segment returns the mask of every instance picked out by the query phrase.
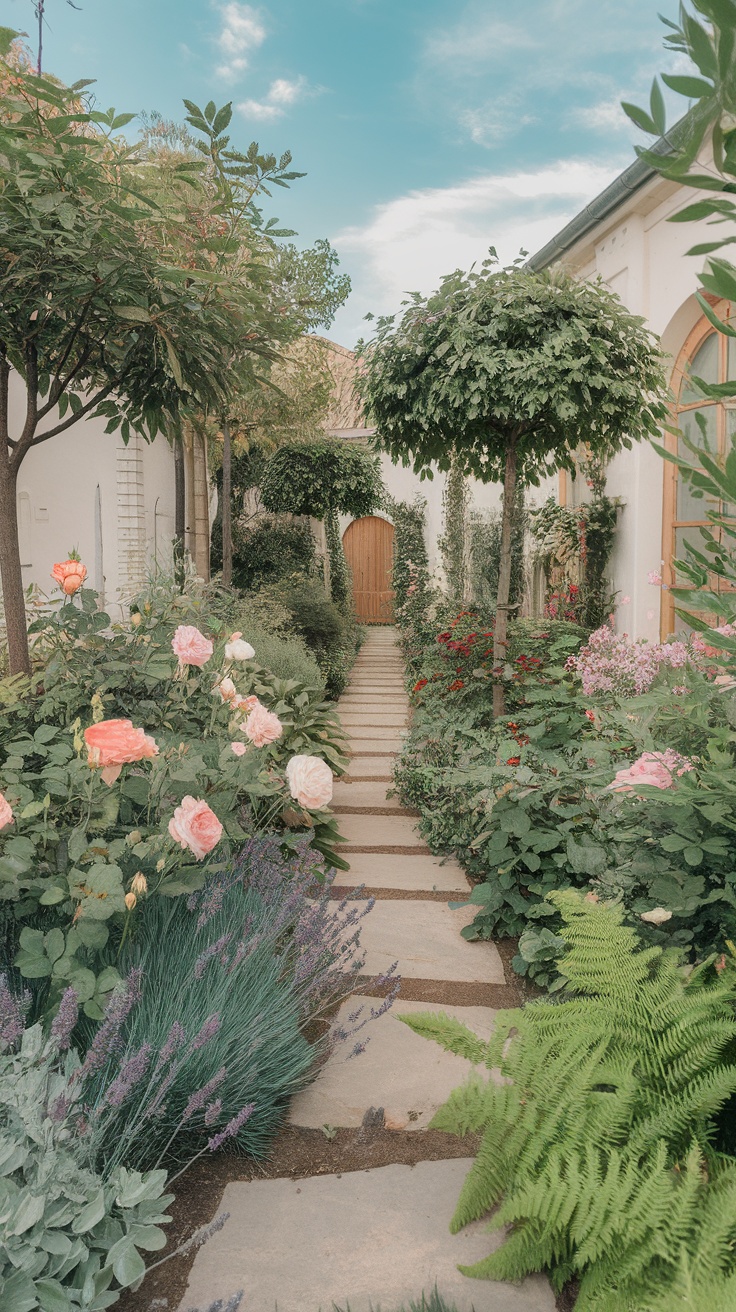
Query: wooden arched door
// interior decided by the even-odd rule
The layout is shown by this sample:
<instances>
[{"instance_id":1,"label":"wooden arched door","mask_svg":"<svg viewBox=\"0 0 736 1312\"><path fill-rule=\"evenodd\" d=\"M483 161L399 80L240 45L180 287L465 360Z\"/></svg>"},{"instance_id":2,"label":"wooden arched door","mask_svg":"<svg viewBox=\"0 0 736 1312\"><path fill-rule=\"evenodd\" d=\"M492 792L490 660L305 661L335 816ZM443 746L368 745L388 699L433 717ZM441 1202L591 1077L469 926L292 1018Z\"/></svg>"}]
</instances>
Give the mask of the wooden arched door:
<instances>
[{"instance_id":1,"label":"wooden arched door","mask_svg":"<svg viewBox=\"0 0 736 1312\"><path fill-rule=\"evenodd\" d=\"M342 539L347 561L352 573L354 602L358 620L363 623L387 624L392 622L394 595L391 584L394 536L394 527L387 521L374 515L351 521Z\"/></svg>"}]
</instances>

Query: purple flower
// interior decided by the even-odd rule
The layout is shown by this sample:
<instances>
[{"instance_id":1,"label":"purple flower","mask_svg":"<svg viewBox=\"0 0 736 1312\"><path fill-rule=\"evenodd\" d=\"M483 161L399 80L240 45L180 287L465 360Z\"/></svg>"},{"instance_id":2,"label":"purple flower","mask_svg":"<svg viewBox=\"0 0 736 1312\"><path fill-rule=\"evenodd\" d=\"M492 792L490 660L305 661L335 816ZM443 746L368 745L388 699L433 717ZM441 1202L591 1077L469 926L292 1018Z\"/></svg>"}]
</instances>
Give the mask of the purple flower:
<instances>
[{"instance_id":1,"label":"purple flower","mask_svg":"<svg viewBox=\"0 0 736 1312\"><path fill-rule=\"evenodd\" d=\"M65 1051L70 1047L72 1033L77 1023L78 1017L78 999L74 988L68 986L63 994L58 1011L52 1023L51 1030L51 1037L56 1043L59 1051Z\"/></svg>"},{"instance_id":2,"label":"purple flower","mask_svg":"<svg viewBox=\"0 0 736 1312\"><path fill-rule=\"evenodd\" d=\"M123 1026L132 1008L140 1000L143 972L137 967L131 970L126 980L116 987L108 1002L103 1020L86 1055L85 1060L73 1078L83 1080L92 1074L103 1069L111 1055L119 1048Z\"/></svg>"},{"instance_id":3,"label":"purple flower","mask_svg":"<svg viewBox=\"0 0 736 1312\"><path fill-rule=\"evenodd\" d=\"M194 1113L204 1107L219 1086L227 1075L227 1069L223 1066L205 1085L191 1095L187 1103L181 1119L183 1123L190 1119Z\"/></svg>"},{"instance_id":4,"label":"purple flower","mask_svg":"<svg viewBox=\"0 0 736 1312\"><path fill-rule=\"evenodd\" d=\"M23 1034L24 1026L23 1000L19 1001L11 992L8 986L6 974L0 974L0 1047L13 1047Z\"/></svg>"},{"instance_id":5,"label":"purple flower","mask_svg":"<svg viewBox=\"0 0 736 1312\"><path fill-rule=\"evenodd\" d=\"M222 1110L222 1099L217 1099L208 1105L205 1112L204 1123L208 1128L216 1122L220 1117Z\"/></svg>"},{"instance_id":6,"label":"purple flower","mask_svg":"<svg viewBox=\"0 0 736 1312\"><path fill-rule=\"evenodd\" d=\"M60 1124L64 1122L69 1112L71 1103L64 1095L60 1095L49 1105L48 1112L49 1119L55 1124Z\"/></svg>"},{"instance_id":7,"label":"purple flower","mask_svg":"<svg viewBox=\"0 0 736 1312\"><path fill-rule=\"evenodd\" d=\"M204 1047L218 1032L220 1025L220 1019L218 1013L212 1013L205 1021L197 1034L191 1042L189 1050L190 1054Z\"/></svg>"},{"instance_id":8,"label":"purple flower","mask_svg":"<svg viewBox=\"0 0 736 1312\"><path fill-rule=\"evenodd\" d=\"M183 1044L186 1040L186 1033L180 1022L175 1021L172 1025L165 1041L160 1050L155 1069L154 1074L158 1074L171 1058L174 1054Z\"/></svg>"},{"instance_id":9,"label":"purple flower","mask_svg":"<svg viewBox=\"0 0 736 1312\"><path fill-rule=\"evenodd\" d=\"M247 1104L241 1110L225 1127L220 1133L209 1140L207 1146L210 1152L215 1152L230 1138L235 1136L250 1117L255 1109L255 1104Z\"/></svg>"},{"instance_id":10,"label":"purple flower","mask_svg":"<svg viewBox=\"0 0 736 1312\"><path fill-rule=\"evenodd\" d=\"M129 1094L145 1073L148 1067L152 1051L152 1044L144 1043L139 1050L124 1062L117 1077L109 1086L106 1092L104 1101L111 1107L120 1107Z\"/></svg>"}]
</instances>

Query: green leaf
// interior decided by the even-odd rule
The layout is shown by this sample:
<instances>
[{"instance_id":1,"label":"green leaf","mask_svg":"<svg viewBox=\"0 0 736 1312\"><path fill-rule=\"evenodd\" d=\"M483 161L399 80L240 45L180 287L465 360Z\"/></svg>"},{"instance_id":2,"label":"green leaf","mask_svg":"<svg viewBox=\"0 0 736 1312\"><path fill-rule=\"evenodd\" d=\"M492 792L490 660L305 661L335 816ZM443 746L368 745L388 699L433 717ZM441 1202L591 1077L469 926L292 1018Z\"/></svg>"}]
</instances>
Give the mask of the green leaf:
<instances>
[{"instance_id":1,"label":"green leaf","mask_svg":"<svg viewBox=\"0 0 736 1312\"><path fill-rule=\"evenodd\" d=\"M104 1189L100 1187L91 1201L79 1211L71 1226L72 1232L77 1235L86 1233L100 1223L104 1218L106 1213Z\"/></svg>"},{"instance_id":2,"label":"green leaf","mask_svg":"<svg viewBox=\"0 0 736 1312\"><path fill-rule=\"evenodd\" d=\"M699 78L685 75L677 75L662 73L662 80L669 88L680 94L689 98L698 100L704 97L708 97L714 94L714 85Z\"/></svg>"},{"instance_id":3,"label":"green leaf","mask_svg":"<svg viewBox=\"0 0 736 1312\"><path fill-rule=\"evenodd\" d=\"M135 1247L130 1245L113 1264L113 1271L116 1279L122 1287L127 1287L139 1280L145 1275L145 1262Z\"/></svg>"},{"instance_id":4,"label":"green leaf","mask_svg":"<svg viewBox=\"0 0 736 1312\"><path fill-rule=\"evenodd\" d=\"M657 135L657 128L654 121L646 111L631 103L627 102L621 102L621 107L634 124L641 129L646 132L653 135Z\"/></svg>"},{"instance_id":5,"label":"green leaf","mask_svg":"<svg viewBox=\"0 0 736 1312\"><path fill-rule=\"evenodd\" d=\"M666 114L664 101L660 87L656 77L653 81L650 96L650 108L651 118L656 131L660 136L665 134L666 128Z\"/></svg>"},{"instance_id":6,"label":"green leaf","mask_svg":"<svg viewBox=\"0 0 736 1312\"><path fill-rule=\"evenodd\" d=\"M47 1277L35 1280L35 1287L41 1312L73 1312L73 1306L68 1295L59 1280Z\"/></svg>"},{"instance_id":7,"label":"green leaf","mask_svg":"<svg viewBox=\"0 0 736 1312\"><path fill-rule=\"evenodd\" d=\"M701 846L693 844L684 848L683 855L688 864L692 866L697 866L701 864L704 854Z\"/></svg>"},{"instance_id":8,"label":"green leaf","mask_svg":"<svg viewBox=\"0 0 736 1312\"><path fill-rule=\"evenodd\" d=\"M151 319L149 311L142 307L133 305L119 305L113 307L113 311L118 317L131 322L150 323Z\"/></svg>"}]
</instances>

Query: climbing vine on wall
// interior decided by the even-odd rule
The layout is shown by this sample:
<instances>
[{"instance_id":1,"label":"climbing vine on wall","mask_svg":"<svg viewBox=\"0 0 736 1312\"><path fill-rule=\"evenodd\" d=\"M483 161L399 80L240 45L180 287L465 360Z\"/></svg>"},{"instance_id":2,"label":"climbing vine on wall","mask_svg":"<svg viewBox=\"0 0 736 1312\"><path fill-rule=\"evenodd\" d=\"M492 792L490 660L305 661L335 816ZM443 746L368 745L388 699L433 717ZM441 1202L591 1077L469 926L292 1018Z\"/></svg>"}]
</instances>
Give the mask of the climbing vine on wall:
<instances>
[{"instance_id":1,"label":"climbing vine on wall","mask_svg":"<svg viewBox=\"0 0 736 1312\"><path fill-rule=\"evenodd\" d=\"M604 623L612 608L614 599L607 570L614 543L620 499L607 496L601 487L600 477L589 477L588 482L594 493L592 501L576 506L560 506L552 496L530 513L531 529L536 542L535 558L544 568L546 594L545 611L550 617L577 621L592 630Z\"/></svg>"},{"instance_id":2,"label":"climbing vine on wall","mask_svg":"<svg viewBox=\"0 0 736 1312\"><path fill-rule=\"evenodd\" d=\"M392 575L392 584L395 594L395 604L397 609L405 605L409 598L426 593L429 581L429 567L426 540L426 500L418 495L412 503L396 501L388 497L383 502L394 526L394 553Z\"/></svg>"},{"instance_id":3,"label":"climbing vine on wall","mask_svg":"<svg viewBox=\"0 0 736 1312\"><path fill-rule=\"evenodd\" d=\"M495 610L501 550L501 511L483 513L475 511L470 514L468 526L469 552L469 588L471 601L485 610ZM510 605L516 608L511 614L517 614L524 596L526 585L525 543L527 527L527 515L524 502L524 488L519 486L516 493L512 523Z\"/></svg>"}]
</instances>

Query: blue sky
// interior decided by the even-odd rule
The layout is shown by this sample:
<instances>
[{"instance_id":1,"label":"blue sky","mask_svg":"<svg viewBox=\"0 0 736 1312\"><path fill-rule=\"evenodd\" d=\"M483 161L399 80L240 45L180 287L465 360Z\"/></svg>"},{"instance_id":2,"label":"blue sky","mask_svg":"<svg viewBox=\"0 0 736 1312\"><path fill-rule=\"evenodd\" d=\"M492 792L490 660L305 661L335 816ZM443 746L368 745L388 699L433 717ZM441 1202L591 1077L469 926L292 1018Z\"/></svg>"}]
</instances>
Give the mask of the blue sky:
<instances>
[{"instance_id":1,"label":"blue sky","mask_svg":"<svg viewBox=\"0 0 736 1312\"><path fill-rule=\"evenodd\" d=\"M482 258L493 243L503 260L537 249L633 158L632 142L640 137L617 106L621 98L644 100L654 73L675 63L664 53L658 11L676 18L674 0L328 0L267 0L264 4L209 0L79 0L79 13L60 0L46 0L45 67L65 80L95 76L100 104L127 110L158 110L168 117L182 118L181 99L235 101L233 137L243 147L254 139L273 152L291 149L296 167L309 175L274 197L272 212L297 231L303 244L325 235L336 245L355 290L328 334L349 347L365 329L363 314L395 312L406 290L431 291L443 273ZM32 0L1 0L1 22L32 32L34 22Z\"/></svg>"}]
</instances>

